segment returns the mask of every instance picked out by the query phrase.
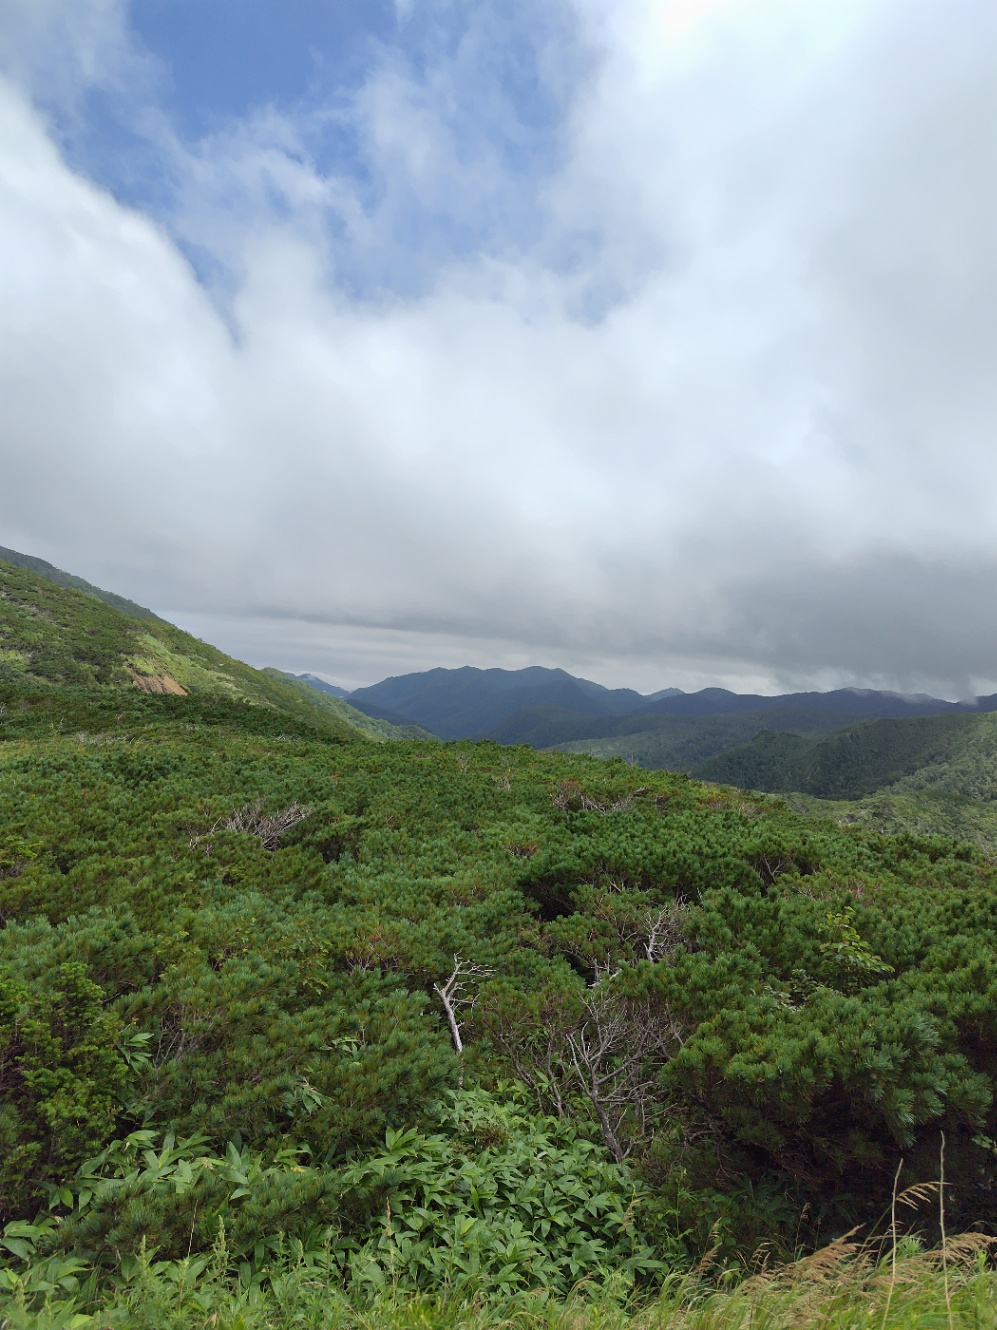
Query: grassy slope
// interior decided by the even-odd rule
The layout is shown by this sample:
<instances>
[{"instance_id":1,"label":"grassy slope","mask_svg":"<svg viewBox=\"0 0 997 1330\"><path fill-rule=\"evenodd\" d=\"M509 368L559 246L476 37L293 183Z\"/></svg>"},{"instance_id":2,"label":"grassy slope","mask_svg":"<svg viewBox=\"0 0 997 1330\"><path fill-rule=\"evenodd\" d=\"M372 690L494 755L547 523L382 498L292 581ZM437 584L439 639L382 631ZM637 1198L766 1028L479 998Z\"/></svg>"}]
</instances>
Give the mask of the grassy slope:
<instances>
[{"instance_id":1,"label":"grassy slope","mask_svg":"<svg viewBox=\"0 0 997 1330\"><path fill-rule=\"evenodd\" d=\"M149 680L172 680L188 694L264 706L341 737L404 737L384 722L373 722L342 701L272 672L259 671L228 656L164 621L133 617L86 592L61 586L34 572L0 560L0 683L132 689L135 676Z\"/></svg>"},{"instance_id":2,"label":"grassy slope","mask_svg":"<svg viewBox=\"0 0 997 1330\"><path fill-rule=\"evenodd\" d=\"M436 736L416 725L395 725L385 720L369 716L353 707L343 699L316 689L305 681L269 666L262 671L265 676L293 689L310 702L313 694L317 693L330 713L340 716L350 724L375 738L433 740Z\"/></svg>"}]
</instances>

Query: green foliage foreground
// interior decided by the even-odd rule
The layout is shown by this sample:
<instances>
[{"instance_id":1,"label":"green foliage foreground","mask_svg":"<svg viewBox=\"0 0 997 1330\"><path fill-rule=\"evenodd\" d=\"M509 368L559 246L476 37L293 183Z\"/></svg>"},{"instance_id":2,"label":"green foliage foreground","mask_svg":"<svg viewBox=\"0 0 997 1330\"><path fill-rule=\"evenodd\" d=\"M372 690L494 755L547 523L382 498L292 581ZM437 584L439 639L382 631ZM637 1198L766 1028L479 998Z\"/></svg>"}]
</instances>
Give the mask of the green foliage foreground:
<instances>
[{"instance_id":1,"label":"green foliage foreground","mask_svg":"<svg viewBox=\"0 0 997 1330\"><path fill-rule=\"evenodd\" d=\"M880 1232L894 1186L935 1178L944 1131L949 1231L996 1223L997 897L994 867L980 851L943 838L879 835L797 816L776 798L750 798L659 771L498 745L348 742L237 703L132 694L115 710L102 690L0 687L0 953L0 1279L10 1321L105 1314L86 1324L350 1325L406 1324L395 1302L441 1326L504 1316L528 1324L609 1324L634 1297L690 1326L708 1304L653 1301L711 1250L713 1266L735 1265L763 1249L782 1261L858 1226ZM886 1307L867 1269L849 1296L891 1325L907 1293ZM935 1299L938 1272L923 1258L909 1297ZM959 1275L958 1297L975 1308L989 1275ZM746 1325L745 1294L731 1294L715 1317ZM932 1240L935 1209L908 1216ZM578 1310L600 1290L604 1310Z\"/></svg>"},{"instance_id":2,"label":"green foliage foreground","mask_svg":"<svg viewBox=\"0 0 997 1330\"><path fill-rule=\"evenodd\" d=\"M8 1299L0 1323L4 1330L172 1330L456 1330L810 1330L865 1330L923 1330L927 1327L990 1330L997 1324L997 1280L983 1251L959 1251L956 1241L943 1251L926 1252L910 1241L877 1253L851 1252L844 1243L791 1265L766 1269L748 1278L711 1281L699 1273L670 1277L654 1298L635 1302L619 1286L597 1287L582 1280L567 1298L553 1297L541 1290L504 1297L466 1298L444 1289L428 1296L390 1288L361 1302L348 1296L302 1257L285 1259L275 1269L266 1288L245 1287L226 1273L227 1253L218 1243L206 1263L199 1258L170 1263L153 1261L144 1251L95 1305L88 1289L73 1297L59 1291L39 1301L24 1287Z\"/></svg>"}]
</instances>

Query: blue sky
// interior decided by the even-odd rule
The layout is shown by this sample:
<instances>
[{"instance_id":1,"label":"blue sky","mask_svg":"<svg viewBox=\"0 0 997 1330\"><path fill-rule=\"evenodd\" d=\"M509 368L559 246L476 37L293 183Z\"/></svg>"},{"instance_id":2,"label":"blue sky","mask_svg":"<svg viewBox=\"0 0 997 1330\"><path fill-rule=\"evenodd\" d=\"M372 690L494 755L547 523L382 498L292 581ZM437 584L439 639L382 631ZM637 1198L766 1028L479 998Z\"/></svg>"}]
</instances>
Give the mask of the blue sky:
<instances>
[{"instance_id":1,"label":"blue sky","mask_svg":"<svg viewBox=\"0 0 997 1330\"><path fill-rule=\"evenodd\" d=\"M381 222L376 236L351 245L334 202L318 221L335 251L339 277L359 297L426 290L440 266L460 257L536 244L541 228L538 194L563 160L562 125L592 61L569 7L555 3L432 3L407 6L364 0L134 0L121 10L123 51L119 66L67 102L60 78L40 90L72 164L129 205L145 210L171 229L204 281L223 292L236 254L183 223L184 156L208 155L218 142L250 134L277 144L283 156L348 194L352 203ZM458 189L385 178L391 164L378 160L365 134L364 97L379 77L419 91L419 112L430 119L458 169L476 177ZM267 182L265 206L288 217L296 207L273 177ZM234 189L214 203L236 216L260 205Z\"/></svg>"},{"instance_id":2,"label":"blue sky","mask_svg":"<svg viewBox=\"0 0 997 1330\"><path fill-rule=\"evenodd\" d=\"M990 0L412 0L394 5L337 0L0 0L0 544L34 553L146 604L250 662L313 671L348 686L431 665L552 665L643 691L717 683L754 690L865 684L956 695L997 691L997 379L997 80L997 10Z\"/></svg>"},{"instance_id":3,"label":"blue sky","mask_svg":"<svg viewBox=\"0 0 997 1330\"><path fill-rule=\"evenodd\" d=\"M161 63L161 99L186 137L195 139L234 118L241 118L269 104L285 107L327 104L360 85L372 61L374 44L394 44L398 35L398 17L390 0L209 0L136 0L130 11L130 26L136 40Z\"/></svg>"}]
</instances>

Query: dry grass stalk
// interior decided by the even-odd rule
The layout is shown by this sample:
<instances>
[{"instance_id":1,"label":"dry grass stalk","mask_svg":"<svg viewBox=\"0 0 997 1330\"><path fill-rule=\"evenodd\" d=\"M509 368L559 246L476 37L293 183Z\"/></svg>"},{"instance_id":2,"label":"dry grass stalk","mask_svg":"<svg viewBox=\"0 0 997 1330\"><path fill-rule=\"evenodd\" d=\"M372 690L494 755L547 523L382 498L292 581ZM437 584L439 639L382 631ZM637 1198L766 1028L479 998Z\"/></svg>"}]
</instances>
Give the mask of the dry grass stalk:
<instances>
[{"instance_id":1,"label":"dry grass stalk","mask_svg":"<svg viewBox=\"0 0 997 1330\"><path fill-rule=\"evenodd\" d=\"M881 1330L885 1330L886 1324L896 1285L897 1267L897 1228L896 1211L898 1198L897 1189L904 1161L902 1157L896 1170L891 1197L891 1223L890 1227L891 1245L891 1275L888 1293L883 1315Z\"/></svg>"},{"instance_id":2,"label":"dry grass stalk","mask_svg":"<svg viewBox=\"0 0 997 1330\"><path fill-rule=\"evenodd\" d=\"M948 1273L948 1265L946 1251L946 1240L944 1194L944 1170L945 1136L941 1131L940 1137L939 1211L940 1215L941 1245L942 1264L945 1298L950 1330L954 1330L954 1326Z\"/></svg>"},{"instance_id":3,"label":"dry grass stalk","mask_svg":"<svg viewBox=\"0 0 997 1330\"><path fill-rule=\"evenodd\" d=\"M848 1266L849 1272L864 1263L860 1258L865 1257L865 1244L854 1240L858 1229L854 1228L826 1246L794 1262L776 1265L753 1276L742 1284L739 1291L748 1294L777 1285L792 1286L803 1284L818 1284L825 1285L841 1276L843 1267Z\"/></svg>"},{"instance_id":4,"label":"dry grass stalk","mask_svg":"<svg viewBox=\"0 0 997 1330\"><path fill-rule=\"evenodd\" d=\"M911 1209L916 1209L933 1198L940 1188L940 1184L935 1181L913 1184L897 1195L896 1200L896 1205L901 1205Z\"/></svg>"}]
</instances>

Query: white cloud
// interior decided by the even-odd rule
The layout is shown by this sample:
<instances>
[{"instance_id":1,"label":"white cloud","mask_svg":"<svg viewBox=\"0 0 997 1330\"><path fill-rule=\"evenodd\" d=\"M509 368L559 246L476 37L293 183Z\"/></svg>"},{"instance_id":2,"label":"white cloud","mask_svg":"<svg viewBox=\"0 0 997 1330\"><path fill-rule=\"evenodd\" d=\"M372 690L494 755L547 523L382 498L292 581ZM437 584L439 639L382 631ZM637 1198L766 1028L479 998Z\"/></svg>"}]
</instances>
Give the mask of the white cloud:
<instances>
[{"instance_id":1,"label":"white cloud","mask_svg":"<svg viewBox=\"0 0 997 1330\"><path fill-rule=\"evenodd\" d=\"M468 160L454 125L484 46L438 62L418 84L393 59L373 72L353 114L375 191L318 169L307 148L309 128L274 110L192 149L165 135L162 149L182 182L176 231L225 258L236 283L220 315L165 231L71 172L13 84L0 100L0 523L0 542L29 548L149 604L165 606L236 652L357 682L431 663L563 663L610 682L874 683L964 691L996 674L997 622L990 600L997 559L995 182L994 18L982 0L853 6L771 0L762 29L741 5L578 7L590 46L600 53L562 128L561 165L526 176L532 224L510 205L518 176L499 149ZM422 211L479 231L478 252L433 250L433 277L417 295L355 299L345 273L358 257L401 247L415 199ZM684 21L678 44L648 50L648 21Z\"/></svg>"},{"instance_id":2,"label":"white cloud","mask_svg":"<svg viewBox=\"0 0 997 1330\"><path fill-rule=\"evenodd\" d=\"M59 105L68 117L78 113L84 93L93 88L117 92L148 92L157 75L156 62L134 45L128 31L128 0L0 0L0 68L21 88L49 105Z\"/></svg>"}]
</instances>

